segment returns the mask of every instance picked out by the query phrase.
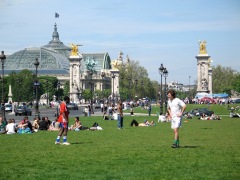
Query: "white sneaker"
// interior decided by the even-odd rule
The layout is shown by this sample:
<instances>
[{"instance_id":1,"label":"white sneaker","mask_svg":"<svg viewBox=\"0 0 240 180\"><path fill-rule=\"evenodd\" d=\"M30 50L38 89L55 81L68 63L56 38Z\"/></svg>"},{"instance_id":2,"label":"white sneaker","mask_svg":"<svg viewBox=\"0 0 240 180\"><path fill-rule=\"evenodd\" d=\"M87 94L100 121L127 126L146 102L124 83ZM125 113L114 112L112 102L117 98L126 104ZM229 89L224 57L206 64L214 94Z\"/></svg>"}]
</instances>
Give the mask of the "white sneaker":
<instances>
[{"instance_id":1,"label":"white sneaker","mask_svg":"<svg viewBox=\"0 0 240 180\"><path fill-rule=\"evenodd\" d=\"M60 144L60 142L55 141L55 144Z\"/></svg>"},{"instance_id":2,"label":"white sneaker","mask_svg":"<svg viewBox=\"0 0 240 180\"><path fill-rule=\"evenodd\" d=\"M69 145L71 144L67 142L63 142L62 145Z\"/></svg>"}]
</instances>

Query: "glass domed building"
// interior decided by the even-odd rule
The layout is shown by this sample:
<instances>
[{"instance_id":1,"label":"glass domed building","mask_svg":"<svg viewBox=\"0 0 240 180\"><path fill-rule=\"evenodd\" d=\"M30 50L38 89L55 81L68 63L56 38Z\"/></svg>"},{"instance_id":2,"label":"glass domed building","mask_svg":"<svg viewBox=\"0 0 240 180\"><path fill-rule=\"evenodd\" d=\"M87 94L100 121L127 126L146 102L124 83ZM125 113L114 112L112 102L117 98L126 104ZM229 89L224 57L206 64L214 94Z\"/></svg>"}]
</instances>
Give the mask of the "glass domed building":
<instances>
[{"instance_id":1,"label":"glass domed building","mask_svg":"<svg viewBox=\"0 0 240 180\"><path fill-rule=\"evenodd\" d=\"M59 36L57 29L57 24L55 23L51 41L48 44L41 47L36 47L26 48L23 50L18 51L6 57L4 68L4 74L7 75L13 72L17 73L25 69L27 69L35 73L36 69L34 62L37 57L39 62L38 71L38 76L44 75L53 76L57 77L62 85L64 84L64 81L69 80L69 64L70 64L68 59L71 51L71 47L64 45L64 43L60 41ZM82 84L83 89L90 87L86 84L83 83L87 83L86 78L86 74L87 70L85 65L85 61L90 58L96 62L95 71L93 78L96 84L97 84L96 89L103 88L99 84L103 82L102 72L107 72L111 67L111 61L110 56L106 53L87 53L82 55L82 57L80 71L81 71L80 80ZM105 78L107 87L110 86L110 78Z\"/></svg>"}]
</instances>

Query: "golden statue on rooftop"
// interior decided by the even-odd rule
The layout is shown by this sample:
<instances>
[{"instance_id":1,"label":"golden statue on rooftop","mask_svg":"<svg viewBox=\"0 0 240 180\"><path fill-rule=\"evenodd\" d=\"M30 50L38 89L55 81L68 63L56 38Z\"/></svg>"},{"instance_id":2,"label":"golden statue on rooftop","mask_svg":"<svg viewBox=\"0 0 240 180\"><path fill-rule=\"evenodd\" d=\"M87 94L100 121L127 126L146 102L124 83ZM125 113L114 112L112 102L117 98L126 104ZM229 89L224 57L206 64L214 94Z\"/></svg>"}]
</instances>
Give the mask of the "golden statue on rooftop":
<instances>
[{"instance_id":1,"label":"golden statue on rooftop","mask_svg":"<svg viewBox=\"0 0 240 180\"><path fill-rule=\"evenodd\" d=\"M207 54L206 45L207 41L203 40L205 41L200 41L200 39L198 43L199 45L199 54Z\"/></svg>"},{"instance_id":2,"label":"golden statue on rooftop","mask_svg":"<svg viewBox=\"0 0 240 180\"><path fill-rule=\"evenodd\" d=\"M118 70L118 62L119 61L115 60L111 62L112 67L113 68L111 69Z\"/></svg>"},{"instance_id":3,"label":"golden statue on rooftop","mask_svg":"<svg viewBox=\"0 0 240 180\"><path fill-rule=\"evenodd\" d=\"M77 56L78 54L78 46L83 46L79 44L75 44L71 43L70 45L72 49L71 52L71 56Z\"/></svg>"}]
</instances>

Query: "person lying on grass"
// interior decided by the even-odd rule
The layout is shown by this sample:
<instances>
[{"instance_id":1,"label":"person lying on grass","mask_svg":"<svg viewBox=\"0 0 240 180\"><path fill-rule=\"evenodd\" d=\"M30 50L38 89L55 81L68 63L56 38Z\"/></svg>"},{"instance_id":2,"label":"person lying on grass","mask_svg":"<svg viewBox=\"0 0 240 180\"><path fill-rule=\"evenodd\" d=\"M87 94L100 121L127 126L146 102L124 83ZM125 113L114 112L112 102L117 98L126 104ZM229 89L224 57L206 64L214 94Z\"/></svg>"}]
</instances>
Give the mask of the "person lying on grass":
<instances>
[{"instance_id":1,"label":"person lying on grass","mask_svg":"<svg viewBox=\"0 0 240 180\"><path fill-rule=\"evenodd\" d=\"M130 126L144 126L142 127L151 126L155 126L156 124L155 125L154 121L149 122L148 120L145 120L144 123L139 123L134 119L133 119L130 124Z\"/></svg>"}]
</instances>

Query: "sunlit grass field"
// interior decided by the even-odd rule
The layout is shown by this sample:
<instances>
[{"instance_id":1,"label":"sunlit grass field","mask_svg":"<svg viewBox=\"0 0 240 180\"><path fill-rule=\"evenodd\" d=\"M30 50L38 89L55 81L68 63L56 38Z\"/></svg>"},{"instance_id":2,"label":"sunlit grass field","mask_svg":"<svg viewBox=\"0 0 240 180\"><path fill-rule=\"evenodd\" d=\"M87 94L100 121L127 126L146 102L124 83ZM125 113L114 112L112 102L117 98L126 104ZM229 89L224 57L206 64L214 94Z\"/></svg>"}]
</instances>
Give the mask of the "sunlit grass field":
<instances>
[{"instance_id":1,"label":"sunlit grass field","mask_svg":"<svg viewBox=\"0 0 240 180\"><path fill-rule=\"evenodd\" d=\"M83 125L91 127L95 121L104 129L101 131L95 131L83 130L79 132L68 131L68 140L71 144L70 146L58 145L53 144L58 132L48 132L44 131L31 134L15 135L0 135L0 152L1 156L0 167L0 179L108 179L169 179L240 179L240 118L229 118L229 111L226 106L210 105L210 109L222 115L222 120L217 121L205 121L199 120L195 117L187 122L183 122L183 126L180 130L180 148L172 150L171 145L173 141L173 133L170 127L170 123L157 123L156 111L159 111L159 107L153 107L152 116L124 116L124 129L117 129L117 121L113 120L106 121L99 117L94 116L90 117L80 117ZM155 121L157 126L151 127L131 127L130 123L133 118L142 123L146 119ZM147 110L142 110L138 107L133 111L147 113ZM194 108L200 105L189 105L188 109Z\"/></svg>"}]
</instances>

